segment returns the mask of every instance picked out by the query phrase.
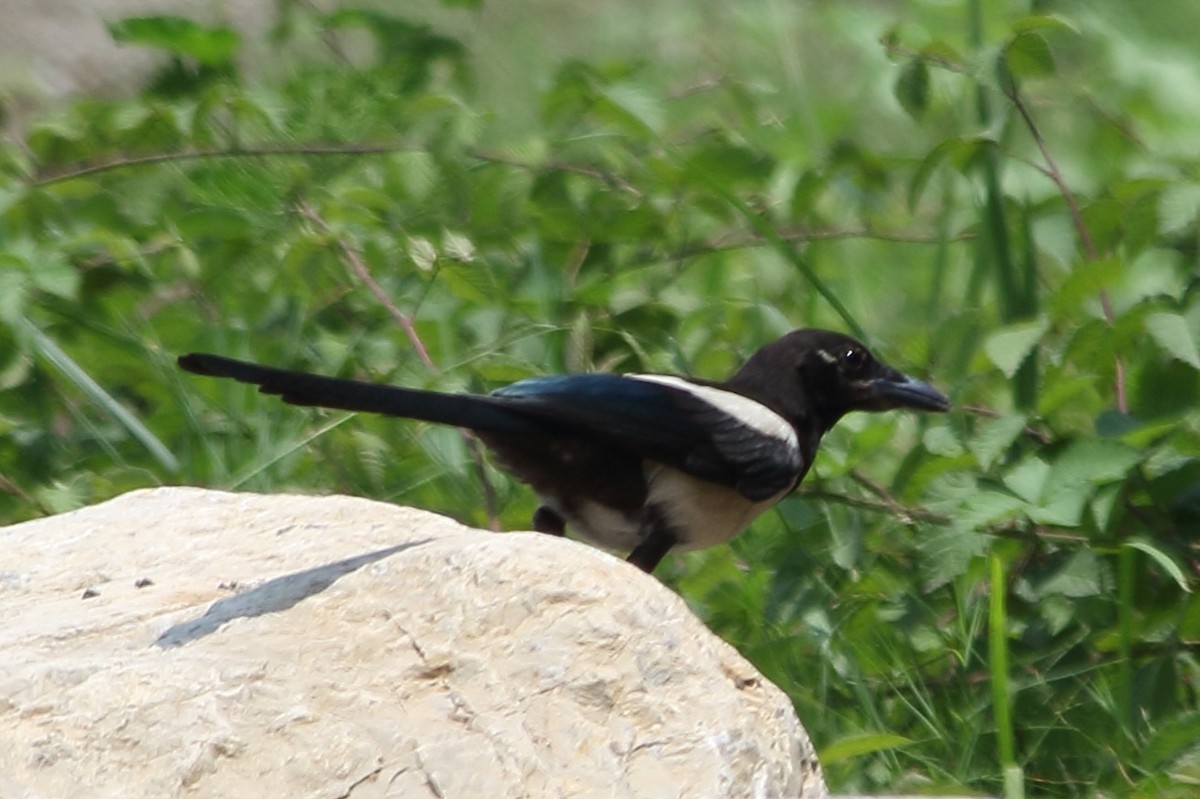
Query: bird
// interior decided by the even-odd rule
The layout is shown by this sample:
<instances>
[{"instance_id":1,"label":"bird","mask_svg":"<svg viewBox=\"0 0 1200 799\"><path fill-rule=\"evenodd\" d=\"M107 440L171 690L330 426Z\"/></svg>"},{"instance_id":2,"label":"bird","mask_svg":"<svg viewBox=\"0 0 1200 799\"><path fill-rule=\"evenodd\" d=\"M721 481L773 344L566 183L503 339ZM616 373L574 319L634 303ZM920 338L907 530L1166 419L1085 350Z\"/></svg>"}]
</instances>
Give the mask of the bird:
<instances>
[{"instance_id":1,"label":"bird","mask_svg":"<svg viewBox=\"0 0 1200 799\"><path fill-rule=\"evenodd\" d=\"M454 426L472 431L493 452L499 466L533 489L539 500L532 523L536 531L561 536L567 532L605 549L629 553L627 560L649 574L669 552L706 548L726 542L795 489L811 468L822 438L847 412L903 409L944 413L951 407L947 397L928 383L886 365L854 338L831 330L796 329L756 350L730 378L720 382L662 374L560 374L527 378L485 394L445 393L322 376L201 353L180 355L177 365L192 374L235 379L292 405L368 412Z\"/></svg>"}]
</instances>

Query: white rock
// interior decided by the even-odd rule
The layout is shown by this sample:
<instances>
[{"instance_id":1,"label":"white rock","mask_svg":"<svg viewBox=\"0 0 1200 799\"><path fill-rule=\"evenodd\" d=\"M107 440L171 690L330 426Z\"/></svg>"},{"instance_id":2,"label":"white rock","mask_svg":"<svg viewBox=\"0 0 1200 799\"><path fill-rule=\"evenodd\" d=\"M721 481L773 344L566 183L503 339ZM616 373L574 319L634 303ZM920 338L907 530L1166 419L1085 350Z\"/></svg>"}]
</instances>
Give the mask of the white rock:
<instances>
[{"instance_id":1,"label":"white rock","mask_svg":"<svg viewBox=\"0 0 1200 799\"><path fill-rule=\"evenodd\" d=\"M825 790L812 748L786 697L693 616L680 599L654 579L605 554L550 535L481 533L434 514L360 499L229 494L182 487L133 492L101 505L0 530L0 796L11 797L513 797L824 797Z\"/></svg>"}]
</instances>

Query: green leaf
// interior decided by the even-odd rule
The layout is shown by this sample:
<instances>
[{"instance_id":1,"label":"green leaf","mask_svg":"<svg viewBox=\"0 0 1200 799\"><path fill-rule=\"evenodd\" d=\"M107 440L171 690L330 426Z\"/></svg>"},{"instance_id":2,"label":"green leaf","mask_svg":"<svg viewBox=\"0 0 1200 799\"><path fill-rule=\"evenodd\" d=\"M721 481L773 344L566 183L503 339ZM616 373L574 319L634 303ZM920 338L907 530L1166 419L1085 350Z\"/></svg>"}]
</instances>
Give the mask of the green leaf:
<instances>
[{"instance_id":1,"label":"green leaf","mask_svg":"<svg viewBox=\"0 0 1200 799\"><path fill-rule=\"evenodd\" d=\"M822 749L819 755L821 763L827 765L848 760L875 752L894 749L912 744L911 740L902 736L888 733L860 733L840 738Z\"/></svg>"},{"instance_id":2,"label":"green leaf","mask_svg":"<svg viewBox=\"0 0 1200 799\"><path fill-rule=\"evenodd\" d=\"M1034 504L1040 500L1047 476L1051 465L1036 455L1030 455L1013 467L1003 476L1002 481L1006 487L1026 502Z\"/></svg>"},{"instance_id":3,"label":"green leaf","mask_svg":"<svg viewBox=\"0 0 1200 799\"><path fill-rule=\"evenodd\" d=\"M1100 595L1111 588L1111 575L1103 562L1093 551L1084 549L1072 554L1065 564L1036 587L1036 595L1039 599L1051 595L1059 595L1071 598L1081 598Z\"/></svg>"},{"instance_id":4,"label":"green leaf","mask_svg":"<svg viewBox=\"0 0 1200 799\"><path fill-rule=\"evenodd\" d=\"M1096 490L1089 505L1097 530L1104 532L1112 531L1113 520L1120 516L1117 512L1121 507L1121 501L1124 495L1124 486L1120 483L1109 484Z\"/></svg>"},{"instance_id":5,"label":"green leaf","mask_svg":"<svg viewBox=\"0 0 1200 799\"><path fill-rule=\"evenodd\" d=\"M29 289L29 280L25 261L12 253L0 252L0 320L11 327L17 325L22 319L22 315L27 305Z\"/></svg>"},{"instance_id":6,"label":"green leaf","mask_svg":"<svg viewBox=\"0 0 1200 799\"><path fill-rule=\"evenodd\" d=\"M1029 518L1039 524L1067 527L1076 527L1081 523L1087 502L1093 491L1092 485L1084 483L1079 484L1069 484L1050 492L1043 490L1040 503L1028 509Z\"/></svg>"},{"instance_id":7,"label":"green leaf","mask_svg":"<svg viewBox=\"0 0 1200 799\"><path fill-rule=\"evenodd\" d=\"M923 446L932 454L952 458L962 454L963 448L955 432L949 425L941 424L935 424L927 428L922 438Z\"/></svg>"},{"instance_id":8,"label":"green leaf","mask_svg":"<svg viewBox=\"0 0 1200 799\"><path fill-rule=\"evenodd\" d=\"M110 34L117 43L140 45L163 50L176 56L189 57L206 66L219 67L231 65L240 43L240 38L235 31L227 27L207 27L187 18L176 16L147 16L128 18L106 24Z\"/></svg>"},{"instance_id":9,"label":"green leaf","mask_svg":"<svg viewBox=\"0 0 1200 799\"><path fill-rule=\"evenodd\" d=\"M999 456L1008 449L1025 428L1027 418L1023 415L1016 414L989 421L968 442L968 448L975 457L981 468L985 470L989 469Z\"/></svg>"},{"instance_id":10,"label":"green leaf","mask_svg":"<svg viewBox=\"0 0 1200 799\"><path fill-rule=\"evenodd\" d=\"M1116 439L1084 438L1071 443L1053 462L1042 490L1042 498L1036 511L1031 512L1031 517L1042 523L1075 526L1081 522L1083 509L1096 486L1124 480L1143 457L1142 451Z\"/></svg>"},{"instance_id":11,"label":"green leaf","mask_svg":"<svg viewBox=\"0 0 1200 799\"><path fill-rule=\"evenodd\" d=\"M422 271L429 271L436 265L438 258L438 252L435 246L428 238L421 236L412 236L407 239L406 248L409 256L415 265Z\"/></svg>"},{"instance_id":12,"label":"green leaf","mask_svg":"<svg viewBox=\"0 0 1200 799\"><path fill-rule=\"evenodd\" d=\"M989 538L969 526L956 524L935 528L922 535L917 544L921 553L919 565L923 590L931 591L954 580L966 572L973 561L985 553Z\"/></svg>"},{"instance_id":13,"label":"green leaf","mask_svg":"<svg viewBox=\"0 0 1200 799\"><path fill-rule=\"evenodd\" d=\"M1123 278L1126 272L1124 259L1106 258L1101 260L1080 262L1074 265L1070 275L1053 294L1050 307L1052 319L1065 319L1075 316L1086 301L1096 299L1102 291L1110 288Z\"/></svg>"},{"instance_id":14,"label":"green leaf","mask_svg":"<svg viewBox=\"0 0 1200 799\"><path fill-rule=\"evenodd\" d=\"M894 88L894 94L906 112L915 119L920 119L927 109L929 97L929 69L925 59L918 57L913 57L902 67Z\"/></svg>"},{"instance_id":15,"label":"green leaf","mask_svg":"<svg viewBox=\"0 0 1200 799\"><path fill-rule=\"evenodd\" d=\"M709 139L686 160L685 168L688 174L707 180L713 180L726 185L741 183L749 183L760 184L768 179L772 171L773 163L764 153L723 140Z\"/></svg>"},{"instance_id":16,"label":"green leaf","mask_svg":"<svg viewBox=\"0 0 1200 799\"><path fill-rule=\"evenodd\" d=\"M1055 31L1066 32L1079 35L1080 31L1077 25L1066 17L1056 14L1034 14L1019 18L1012 22L1011 26L1014 32L1019 34L1040 31Z\"/></svg>"},{"instance_id":17,"label":"green leaf","mask_svg":"<svg viewBox=\"0 0 1200 799\"><path fill-rule=\"evenodd\" d=\"M949 138L936 145L922 160L915 171L910 183L908 193L908 204L910 209L915 208L927 184L936 169L944 160L963 174L973 167L985 153L996 146L995 140L984 136L973 135Z\"/></svg>"},{"instance_id":18,"label":"green leaf","mask_svg":"<svg viewBox=\"0 0 1200 799\"><path fill-rule=\"evenodd\" d=\"M448 230L442 230L442 252L445 257L463 264L467 264L475 261L476 251L474 243L464 234Z\"/></svg>"},{"instance_id":19,"label":"green leaf","mask_svg":"<svg viewBox=\"0 0 1200 799\"><path fill-rule=\"evenodd\" d=\"M79 272L57 251L36 253L35 262L30 265L31 283L39 290L66 300L74 300L78 295L80 280Z\"/></svg>"},{"instance_id":20,"label":"green leaf","mask_svg":"<svg viewBox=\"0 0 1200 799\"><path fill-rule=\"evenodd\" d=\"M1126 216L1124 204L1110 198L1102 198L1086 204L1081 210L1082 220L1092 239L1093 245L1097 252L1112 252L1121 240Z\"/></svg>"},{"instance_id":21,"label":"green leaf","mask_svg":"<svg viewBox=\"0 0 1200 799\"><path fill-rule=\"evenodd\" d=\"M1197 741L1200 741L1200 711L1192 709L1166 721L1152 732L1142 751L1141 764L1148 771L1157 773L1179 758L1184 753L1195 750Z\"/></svg>"},{"instance_id":22,"label":"green leaf","mask_svg":"<svg viewBox=\"0 0 1200 799\"><path fill-rule=\"evenodd\" d=\"M78 509L85 505L90 495L90 490L86 475L77 475L67 481L56 481L50 485L38 487L35 494L39 504L51 513L64 513Z\"/></svg>"},{"instance_id":23,"label":"green leaf","mask_svg":"<svg viewBox=\"0 0 1200 799\"><path fill-rule=\"evenodd\" d=\"M1171 356L1200 370L1200 353L1186 318L1176 313L1160 312L1149 315L1145 321L1147 330L1157 343Z\"/></svg>"},{"instance_id":24,"label":"green leaf","mask_svg":"<svg viewBox=\"0 0 1200 799\"><path fill-rule=\"evenodd\" d=\"M1004 63L1010 73L1018 79L1044 77L1053 75L1055 71L1055 60L1048 42L1041 33L1031 30L1017 34L1004 49Z\"/></svg>"},{"instance_id":25,"label":"green leaf","mask_svg":"<svg viewBox=\"0 0 1200 799\"><path fill-rule=\"evenodd\" d=\"M665 123L665 114L662 104L661 98L643 86L627 82L612 84L602 90L602 101L597 104L597 112L635 133L656 135L660 133Z\"/></svg>"},{"instance_id":26,"label":"green leaf","mask_svg":"<svg viewBox=\"0 0 1200 799\"><path fill-rule=\"evenodd\" d=\"M1191 589L1188 579L1184 570L1171 555L1159 547L1152 541L1142 537L1125 541L1124 546L1143 552L1156 562L1163 571L1174 580L1184 592L1191 593Z\"/></svg>"},{"instance_id":27,"label":"green leaf","mask_svg":"<svg viewBox=\"0 0 1200 799\"><path fill-rule=\"evenodd\" d=\"M958 50L944 40L933 40L924 45L919 52L926 61L930 61L936 64L949 66L965 71L966 61Z\"/></svg>"},{"instance_id":28,"label":"green leaf","mask_svg":"<svg viewBox=\"0 0 1200 799\"><path fill-rule=\"evenodd\" d=\"M984 350L988 357L1004 374L1007 378L1011 379L1025 360L1032 352L1047 330L1049 325L1045 319L1038 320L1010 325L990 335L984 343Z\"/></svg>"},{"instance_id":29,"label":"green leaf","mask_svg":"<svg viewBox=\"0 0 1200 799\"><path fill-rule=\"evenodd\" d=\"M1018 497L998 491L980 490L966 498L955 517L956 524L968 530L983 530L992 525L1018 517L1028 510L1028 505Z\"/></svg>"}]
</instances>

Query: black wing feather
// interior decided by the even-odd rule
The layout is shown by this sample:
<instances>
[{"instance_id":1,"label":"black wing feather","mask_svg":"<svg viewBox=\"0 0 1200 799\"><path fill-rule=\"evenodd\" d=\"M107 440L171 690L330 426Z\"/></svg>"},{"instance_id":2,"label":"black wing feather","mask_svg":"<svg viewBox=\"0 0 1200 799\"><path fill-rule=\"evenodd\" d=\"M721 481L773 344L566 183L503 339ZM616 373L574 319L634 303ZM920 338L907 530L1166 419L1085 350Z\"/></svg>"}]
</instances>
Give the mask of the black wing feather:
<instances>
[{"instance_id":1,"label":"black wing feather","mask_svg":"<svg viewBox=\"0 0 1200 799\"><path fill-rule=\"evenodd\" d=\"M751 500L766 499L793 486L801 474L803 460L797 449L784 440L767 435L682 387L620 375L572 375L529 379L500 390L493 395L515 413L559 424L571 431L643 457L653 459L697 477L734 488Z\"/></svg>"},{"instance_id":2,"label":"black wing feather","mask_svg":"<svg viewBox=\"0 0 1200 799\"><path fill-rule=\"evenodd\" d=\"M523 451L534 454L542 441L577 438L635 458L649 458L709 481L734 488L751 500L766 499L793 486L803 472L803 457L788 442L766 434L684 388L635 377L604 374L554 376L526 379L487 396L439 393L322 376L261 365L209 354L189 354L179 358L180 367L197 374L231 378L258 386L261 392L280 396L285 403L376 413L464 427L521 443Z\"/></svg>"}]
</instances>

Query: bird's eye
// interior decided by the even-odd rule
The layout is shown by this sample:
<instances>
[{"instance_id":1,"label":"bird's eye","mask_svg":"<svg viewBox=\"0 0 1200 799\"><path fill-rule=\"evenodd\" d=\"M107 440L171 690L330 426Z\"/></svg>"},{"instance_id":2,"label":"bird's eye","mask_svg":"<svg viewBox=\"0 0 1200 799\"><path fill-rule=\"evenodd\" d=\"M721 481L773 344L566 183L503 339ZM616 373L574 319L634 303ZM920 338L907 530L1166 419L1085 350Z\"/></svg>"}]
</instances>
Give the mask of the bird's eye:
<instances>
[{"instance_id":1,"label":"bird's eye","mask_svg":"<svg viewBox=\"0 0 1200 799\"><path fill-rule=\"evenodd\" d=\"M866 352L860 348L854 347L846 347L840 354L840 361L843 367L851 371L856 371L863 366L866 360Z\"/></svg>"}]
</instances>

